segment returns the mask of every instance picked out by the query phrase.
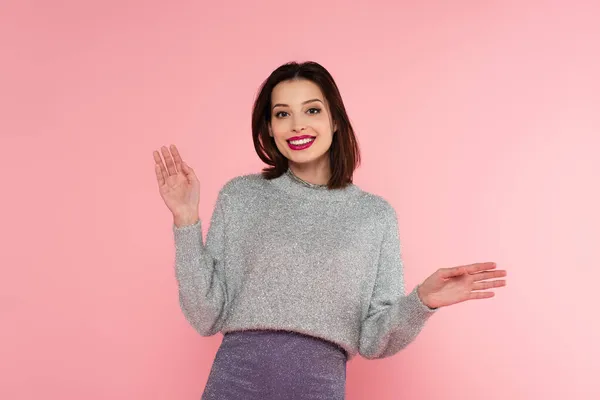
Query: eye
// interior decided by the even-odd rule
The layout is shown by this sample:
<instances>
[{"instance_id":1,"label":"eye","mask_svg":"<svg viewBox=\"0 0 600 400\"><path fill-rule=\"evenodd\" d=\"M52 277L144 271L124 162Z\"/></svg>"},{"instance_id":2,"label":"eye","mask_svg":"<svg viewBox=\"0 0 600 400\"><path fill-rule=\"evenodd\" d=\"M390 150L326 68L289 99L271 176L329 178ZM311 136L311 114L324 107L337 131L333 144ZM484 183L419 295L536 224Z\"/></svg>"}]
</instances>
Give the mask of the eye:
<instances>
[{"instance_id":1,"label":"eye","mask_svg":"<svg viewBox=\"0 0 600 400\"><path fill-rule=\"evenodd\" d=\"M309 113L313 114L317 114L321 112L321 109L316 107L312 107L314 108L310 108L309 111L308 109ZM317 111L313 113L310 111L314 110Z\"/></svg>"},{"instance_id":2,"label":"eye","mask_svg":"<svg viewBox=\"0 0 600 400\"><path fill-rule=\"evenodd\" d=\"M281 118L283 117L279 114L285 113L283 114L287 114L288 113L284 111L280 111L276 113L275 116L277 118Z\"/></svg>"}]
</instances>

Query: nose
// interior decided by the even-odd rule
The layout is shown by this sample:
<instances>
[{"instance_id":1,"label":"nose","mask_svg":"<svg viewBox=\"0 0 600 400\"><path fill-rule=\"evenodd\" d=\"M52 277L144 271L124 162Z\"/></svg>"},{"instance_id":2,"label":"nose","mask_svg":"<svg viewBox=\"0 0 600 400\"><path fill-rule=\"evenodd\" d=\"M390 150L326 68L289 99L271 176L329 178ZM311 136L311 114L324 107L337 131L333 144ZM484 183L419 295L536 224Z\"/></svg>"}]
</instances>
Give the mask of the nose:
<instances>
[{"instance_id":1,"label":"nose","mask_svg":"<svg viewBox=\"0 0 600 400\"><path fill-rule=\"evenodd\" d=\"M303 119L302 117L297 117L297 116L293 118L292 127L292 131L295 132L300 132L306 130L306 124Z\"/></svg>"}]
</instances>

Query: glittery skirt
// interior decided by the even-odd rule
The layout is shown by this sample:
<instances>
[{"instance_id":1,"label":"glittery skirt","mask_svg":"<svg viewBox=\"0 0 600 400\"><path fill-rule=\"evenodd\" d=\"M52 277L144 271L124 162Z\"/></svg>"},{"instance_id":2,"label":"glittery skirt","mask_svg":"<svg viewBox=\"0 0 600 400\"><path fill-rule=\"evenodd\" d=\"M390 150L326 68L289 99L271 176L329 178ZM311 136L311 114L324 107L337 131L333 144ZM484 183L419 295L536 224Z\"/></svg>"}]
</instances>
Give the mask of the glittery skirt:
<instances>
[{"instance_id":1,"label":"glittery skirt","mask_svg":"<svg viewBox=\"0 0 600 400\"><path fill-rule=\"evenodd\" d=\"M201 400L272 400L305 400L312 399L343 400L345 396L346 370L347 355L343 349L336 344L322 339L290 331L260 330L226 332L217 352Z\"/></svg>"}]
</instances>

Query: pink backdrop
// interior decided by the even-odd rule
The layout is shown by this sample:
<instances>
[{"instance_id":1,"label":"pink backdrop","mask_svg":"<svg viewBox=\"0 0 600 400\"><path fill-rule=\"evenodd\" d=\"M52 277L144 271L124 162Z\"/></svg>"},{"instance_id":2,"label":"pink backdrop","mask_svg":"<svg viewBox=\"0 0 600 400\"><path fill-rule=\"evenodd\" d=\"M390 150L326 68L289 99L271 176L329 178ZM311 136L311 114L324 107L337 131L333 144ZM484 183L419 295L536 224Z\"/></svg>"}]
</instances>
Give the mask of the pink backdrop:
<instances>
[{"instance_id":1,"label":"pink backdrop","mask_svg":"<svg viewBox=\"0 0 600 400\"><path fill-rule=\"evenodd\" d=\"M360 358L348 364L348 399L447 400L600 399L598 376L600 365L597 282L600 278L597 253L600 236L599 148L600 144L600 7L597 2L558 1L362 2L274 2L35 1L15 1L0 6L0 132L2 139L2 252L0 356L0 399L199 399L222 335L201 339L185 321L178 304L170 216L156 189L151 151L163 144L176 143L202 181L201 218L209 220L219 186L235 175L260 171L250 137L250 110L258 86L273 68L288 60L317 60L330 70L338 82L362 146L364 161L355 178L358 186L385 196L398 210L409 289L438 268L491 260L509 271L509 284L492 299L465 303L442 310L408 349L389 359L370 361Z\"/></svg>"}]
</instances>

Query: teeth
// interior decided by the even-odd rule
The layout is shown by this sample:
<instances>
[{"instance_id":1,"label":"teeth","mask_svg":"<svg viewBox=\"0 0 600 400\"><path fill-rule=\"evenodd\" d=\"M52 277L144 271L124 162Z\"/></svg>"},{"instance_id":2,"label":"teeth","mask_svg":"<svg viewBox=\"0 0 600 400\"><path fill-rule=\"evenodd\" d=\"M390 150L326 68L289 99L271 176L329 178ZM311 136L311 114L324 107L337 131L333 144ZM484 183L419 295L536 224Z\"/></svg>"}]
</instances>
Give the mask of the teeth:
<instances>
[{"instance_id":1,"label":"teeth","mask_svg":"<svg viewBox=\"0 0 600 400\"><path fill-rule=\"evenodd\" d=\"M307 138L305 139L293 141L290 141L290 143L296 145L300 145L308 143L314 140L314 138Z\"/></svg>"}]
</instances>

